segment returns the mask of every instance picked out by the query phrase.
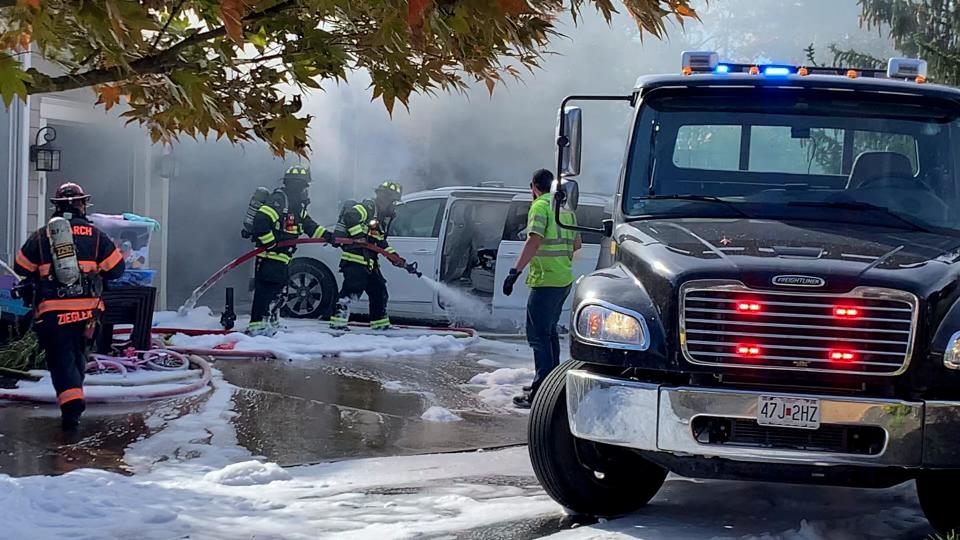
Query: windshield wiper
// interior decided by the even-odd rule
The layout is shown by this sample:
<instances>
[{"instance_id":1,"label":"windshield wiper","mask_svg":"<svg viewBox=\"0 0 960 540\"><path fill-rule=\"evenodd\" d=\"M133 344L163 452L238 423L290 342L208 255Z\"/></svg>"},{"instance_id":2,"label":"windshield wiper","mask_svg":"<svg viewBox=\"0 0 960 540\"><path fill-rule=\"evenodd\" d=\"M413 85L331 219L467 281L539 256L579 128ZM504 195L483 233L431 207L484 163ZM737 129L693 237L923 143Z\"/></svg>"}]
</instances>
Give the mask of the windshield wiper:
<instances>
[{"instance_id":1,"label":"windshield wiper","mask_svg":"<svg viewBox=\"0 0 960 540\"><path fill-rule=\"evenodd\" d=\"M795 201L787 203L787 206L802 207L818 207L835 209L873 211L882 213L893 218L913 230L921 232L933 233L930 229L904 216L884 207L867 203L855 201Z\"/></svg>"},{"instance_id":2,"label":"windshield wiper","mask_svg":"<svg viewBox=\"0 0 960 540\"><path fill-rule=\"evenodd\" d=\"M729 209L742 218L750 219L750 216L731 202L715 196L687 194L674 194L672 195L660 195L637 197L632 198L635 201L658 200L674 200L700 202L717 203L722 205ZM627 222L648 219L653 216L638 216L636 217L627 219Z\"/></svg>"}]
</instances>

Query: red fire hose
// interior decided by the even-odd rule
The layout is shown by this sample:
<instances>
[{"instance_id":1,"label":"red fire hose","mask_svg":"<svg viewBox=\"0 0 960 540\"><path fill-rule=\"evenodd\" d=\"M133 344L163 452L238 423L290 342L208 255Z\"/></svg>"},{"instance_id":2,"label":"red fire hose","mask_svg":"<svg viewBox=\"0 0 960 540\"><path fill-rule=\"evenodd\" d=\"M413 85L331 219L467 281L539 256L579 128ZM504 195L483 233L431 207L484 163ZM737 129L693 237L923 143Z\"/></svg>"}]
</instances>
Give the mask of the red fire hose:
<instances>
[{"instance_id":1,"label":"red fire hose","mask_svg":"<svg viewBox=\"0 0 960 540\"><path fill-rule=\"evenodd\" d=\"M190 296L178 310L179 315L184 315L195 306L200 297L229 272L268 249L267 245L250 251L229 262L212 275L192 292ZM404 260L395 253L389 253L384 249L374 244L356 241L348 238L337 238L334 243L338 245L357 245L381 255L388 259L392 264ZM305 244L323 244L328 242L321 238L289 239L269 247L287 247ZM405 265L407 271L420 277L415 264Z\"/></svg>"}]
</instances>

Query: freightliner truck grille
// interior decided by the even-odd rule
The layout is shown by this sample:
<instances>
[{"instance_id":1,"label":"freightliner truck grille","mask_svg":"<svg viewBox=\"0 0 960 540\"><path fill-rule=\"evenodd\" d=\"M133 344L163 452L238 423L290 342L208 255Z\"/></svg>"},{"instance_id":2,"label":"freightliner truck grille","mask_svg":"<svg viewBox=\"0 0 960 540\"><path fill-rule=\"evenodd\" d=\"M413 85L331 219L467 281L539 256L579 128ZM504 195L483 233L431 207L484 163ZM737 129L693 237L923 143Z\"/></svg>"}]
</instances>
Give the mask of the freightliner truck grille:
<instances>
[{"instance_id":1,"label":"freightliner truck grille","mask_svg":"<svg viewBox=\"0 0 960 540\"><path fill-rule=\"evenodd\" d=\"M884 288L861 287L845 294L826 294L814 290L774 291L749 289L739 282L721 281L691 281L681 288L680 331L681 347L686 360L694 364L743 368L806 371L886 376L901 374L906 370L912 352L917 318L917 298L910 293Z\"/></svg>"}]
</instances>

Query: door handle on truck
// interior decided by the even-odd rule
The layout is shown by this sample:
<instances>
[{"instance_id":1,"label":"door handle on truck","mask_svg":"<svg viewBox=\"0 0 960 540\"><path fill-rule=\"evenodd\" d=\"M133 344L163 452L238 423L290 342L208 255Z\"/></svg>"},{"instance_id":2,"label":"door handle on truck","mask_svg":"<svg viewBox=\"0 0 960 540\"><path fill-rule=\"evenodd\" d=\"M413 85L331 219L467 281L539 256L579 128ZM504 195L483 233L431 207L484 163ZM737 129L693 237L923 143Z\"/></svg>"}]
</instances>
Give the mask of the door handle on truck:
<instances>
[{"instance_id":1,"label":"door handle on truck","mask_svg":"<svg viewBox=\"0 0 960 540\"><path fill-rule=\"evenodd\" d=\"M418 249L413 252L416 254L433 254L434 252L428 249Z\"/></svg>"}]
</instances>

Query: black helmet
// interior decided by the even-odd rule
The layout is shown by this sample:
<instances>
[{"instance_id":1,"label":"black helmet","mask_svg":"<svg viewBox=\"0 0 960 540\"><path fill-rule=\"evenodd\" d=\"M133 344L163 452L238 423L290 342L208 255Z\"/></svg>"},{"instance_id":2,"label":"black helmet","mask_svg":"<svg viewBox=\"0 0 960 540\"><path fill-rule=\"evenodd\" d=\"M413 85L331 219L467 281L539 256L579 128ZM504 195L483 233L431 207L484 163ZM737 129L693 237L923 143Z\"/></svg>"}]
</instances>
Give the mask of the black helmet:
<instances>
[{"instance_id":1,"label":"black helmet","mask_svg":"<svg viewBox=\"0 0 960 540\"><path fill-rule=\"evenodd\" d=\"M311 181L310 171L308 167L298 166L292 166L287 169L283 178L283 182L288 185L295 185L299 187L304 187L309 185Z\"/></svg>"},{"instance_id":2,"label":"black helmet","mask_svg":"<svg viewBox=\"0 0 960 540\"><path fill-rule=\"evenodd\" d=\"M393 201L399 201L402 195L402 186L398 183L389 180L385 181L376 188L376 192L378 196L382 196L386 198L386 200Z\"/></svg>"}]
</instances>

